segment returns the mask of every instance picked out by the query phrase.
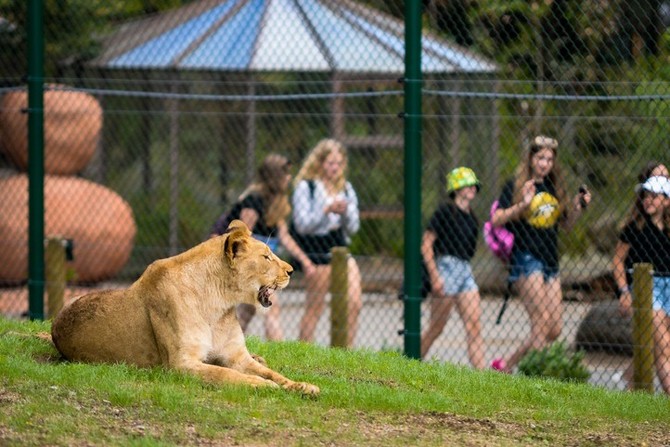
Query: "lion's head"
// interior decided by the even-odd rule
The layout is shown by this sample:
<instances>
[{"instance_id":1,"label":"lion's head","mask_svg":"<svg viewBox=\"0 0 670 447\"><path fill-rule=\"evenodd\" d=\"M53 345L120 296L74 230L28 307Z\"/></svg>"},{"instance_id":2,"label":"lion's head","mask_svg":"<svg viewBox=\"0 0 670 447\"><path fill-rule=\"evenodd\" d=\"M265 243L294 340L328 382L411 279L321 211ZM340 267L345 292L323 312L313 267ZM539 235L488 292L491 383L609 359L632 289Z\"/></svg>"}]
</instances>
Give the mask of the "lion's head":
<instances>
[{"instance_id":1,"label":"lion's head","mask_svg":"<svg viewBox=\"0 0 670 447\"><path fill-rule=\"evenodd\" d=\"M226 231L227 236L224 243L224 256L238 278L238 282L246 291L251 284L255 294L251 299L253 305L257 301L262 307L268 307L272 305L272 298L275 291L284 288L288 285L293 268L274 254L266 244L252 237L251 233L245 224L239 220L233 220Z\"/></svg>"}]
</instances>

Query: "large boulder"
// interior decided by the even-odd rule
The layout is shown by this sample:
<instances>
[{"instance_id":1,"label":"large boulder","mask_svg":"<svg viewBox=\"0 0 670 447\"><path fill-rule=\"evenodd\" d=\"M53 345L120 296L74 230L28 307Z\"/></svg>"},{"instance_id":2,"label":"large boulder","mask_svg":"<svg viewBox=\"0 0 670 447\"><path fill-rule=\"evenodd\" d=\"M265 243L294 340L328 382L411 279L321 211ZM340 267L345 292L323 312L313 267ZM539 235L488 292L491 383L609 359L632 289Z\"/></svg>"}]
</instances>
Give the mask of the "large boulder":
<instances>
[{"instance_id":1,"label":"large boulder","mask_svg":"<svg viewBox=\"0 0 670 447\"><path fill-rule=\"evenodd\" d=\"M102 126L102 109L98 101L91 95L81 92L61 90L47 90L44 94L44 148L45 172L49 174L72 175L82 171L90 161L98 144ZM25 111L28 102L26 89L6 93L0 100L0 148L20 170L28 170L28 134L27 127L28 115Z\"/></svg>"},{"instance_id":2,"label":"large boulder","mask_svg":"<svg viewBox=\"0 0 670 447\"><path fill-rule=\"evenodd\" d=\"M576 348L588 351L597 351L609 353L619 353L628 355L632 355L633 350L631 318L622 317L619 311L619 304L617 300L608 300L593 305L580 324L576 336Z\"/></svg>"},{"instance_id":3,"label":"large boulder","mask_svg":"<svg viewBox=\"0 0 670 447\"><path fill-rule=\"evenodd\" d=\"M594 222L586 229L591 243L598 251L612 257L618 240L620 232L619 222L611 214L607 213Z\"/></svg>"},{"instance_id":4,"label":"large boulder","mask_svg":"<svg viewBox=\"0 0 670 447\"><path fill-rule=\"evenodd\" d=\"M132 251L136 229L132 210L126 201L113 191L105 187L83 179L72 177L46 176L44 188L45 204L45 237L60 236L74 241L74 259L72 266L76 272L78 282L94 282L111 278L123 268ZM28 179L26 175L20 174L0 179L0 248L0 280L7 283L27 280L28 252Z\"/></svg>"}]
</instances>

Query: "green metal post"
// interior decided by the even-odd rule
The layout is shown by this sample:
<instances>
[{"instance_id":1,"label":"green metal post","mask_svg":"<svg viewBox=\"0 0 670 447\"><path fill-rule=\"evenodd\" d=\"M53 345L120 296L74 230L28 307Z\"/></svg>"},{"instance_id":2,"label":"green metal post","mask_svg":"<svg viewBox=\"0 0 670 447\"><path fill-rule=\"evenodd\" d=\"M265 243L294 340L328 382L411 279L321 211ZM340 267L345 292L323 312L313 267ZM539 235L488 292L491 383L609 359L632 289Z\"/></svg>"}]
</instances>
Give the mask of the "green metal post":
<instances>
[{"instance_id":1,"label":"green metal post","mask_svg":"<svg viewBox=\"0 0 670 447\"><path fill-rule=\"evenodd\" d=\"M421 0L406 0L405 5L405 69L404 90L405 94L404 133L404 170L405 192L404 233L405 245L404 268L404 327L405 356L419 359L421 355L421 298L420 294L421 280L421 256L420 252L421 234L421 123L421 85L422 81L421 64Z\"/></svg>"},{"instance_id":2,"label":"green metal post","mask_svg":"<svg viewBox=\"0 0 670 447\"><path fill-rule=\"evenodd\" d=\"M43 72L44 50L43 27L43 0L29 0L27 21L28 63L28 165L29 189L28 268L29 314L30 319L44 319L44 279L45 275L44 256L44 145L43 122L44 118L43 109Z\"/></svg>"}]
</instances>

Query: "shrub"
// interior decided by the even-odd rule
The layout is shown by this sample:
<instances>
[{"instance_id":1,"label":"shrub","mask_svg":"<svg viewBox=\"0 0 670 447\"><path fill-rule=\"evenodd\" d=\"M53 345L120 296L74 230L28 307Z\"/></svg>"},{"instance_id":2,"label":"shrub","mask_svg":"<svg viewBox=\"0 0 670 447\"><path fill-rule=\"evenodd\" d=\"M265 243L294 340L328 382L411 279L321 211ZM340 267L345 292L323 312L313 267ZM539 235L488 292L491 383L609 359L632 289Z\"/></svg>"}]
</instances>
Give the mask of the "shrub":
<instances>
[{"instance_id":1,"label":"shrub","mask_svg":"<svg viewBox=\"0 0 670 447\"><path fill-rule=\"evenodd\" d=\"M519 372L528 376L553 378L564 381L586 382L590 376L590 372L582 363L585 353L582 349L572 353L566 346L564 342L556 342L551 345L540 350L531 350L519 363Z\"/></svg>"}]
</instances>

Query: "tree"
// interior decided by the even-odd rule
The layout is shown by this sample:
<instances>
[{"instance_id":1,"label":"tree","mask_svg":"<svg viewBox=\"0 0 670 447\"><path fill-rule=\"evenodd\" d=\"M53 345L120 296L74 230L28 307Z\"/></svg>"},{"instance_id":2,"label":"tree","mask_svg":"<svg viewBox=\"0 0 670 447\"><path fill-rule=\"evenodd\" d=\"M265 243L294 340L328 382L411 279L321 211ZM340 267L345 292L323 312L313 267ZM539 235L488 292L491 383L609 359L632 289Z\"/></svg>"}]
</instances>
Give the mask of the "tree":
<instances>
[{"instance_id":1,"label":"tree","mask_svg":"<svg viewBox=\"0 0 670 447\"><path fill-rule=\"evenodd\" d=\"M123 20L143 14L158 12L188 3L193 0L132 0L121 2L102 0L47 0L43 2L44 8L44 20L45 61L44 72L46 78L57 78L63 75L65 70L72 69L77 71L84 62L94 57L99 47L98 39L115 21ZM27 72L27 44L28 0L0 0L0 77L4 84L18 84Z\"/></svg>"}]
</instances>

